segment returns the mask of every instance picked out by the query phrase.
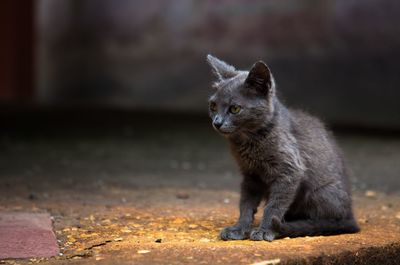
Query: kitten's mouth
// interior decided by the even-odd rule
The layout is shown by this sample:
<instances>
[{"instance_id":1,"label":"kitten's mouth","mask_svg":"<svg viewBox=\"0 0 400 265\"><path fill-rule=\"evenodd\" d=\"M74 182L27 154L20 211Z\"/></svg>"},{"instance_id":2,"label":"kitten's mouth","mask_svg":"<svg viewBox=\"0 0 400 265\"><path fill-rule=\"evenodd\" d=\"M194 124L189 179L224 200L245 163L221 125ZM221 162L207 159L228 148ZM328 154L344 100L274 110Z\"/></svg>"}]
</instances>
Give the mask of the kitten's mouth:
<instances>
[{"instance_id":1,"label":"kitten's mouth","mask_svg":"<svg viewBox=\"0 0 400 265\"><path fill-rule=\"evenodd\" d=\"M219 133L224 136L227 136L231 134L231 132L227 132L218 130Z\"/></svg>"},{"instance_id":2,"label":"kitten's mouth","mask_svg":"<svg viewBox=\"0 0 400 265\"><path fill-rule=\"evenodd\" d=\"M217 131L220 134L224 136L227 136L231 134L235 131L234 128L230 127L223 127L225 126L218 127L214 125L216 124L212 123L212 126L216 132Z\"/></svg>"},{"instance_id":3,"label":"kitten's mouth","mask_svg":"<svg viewBox=\"0 0 400 265\"><path fill-rule=\"evenodd\" d=\"M219 128L217 128L214 126L213 126L216 131L220 134L224 136L227 136L233 133L233 131Z\"/></svg>"}]
</instances>

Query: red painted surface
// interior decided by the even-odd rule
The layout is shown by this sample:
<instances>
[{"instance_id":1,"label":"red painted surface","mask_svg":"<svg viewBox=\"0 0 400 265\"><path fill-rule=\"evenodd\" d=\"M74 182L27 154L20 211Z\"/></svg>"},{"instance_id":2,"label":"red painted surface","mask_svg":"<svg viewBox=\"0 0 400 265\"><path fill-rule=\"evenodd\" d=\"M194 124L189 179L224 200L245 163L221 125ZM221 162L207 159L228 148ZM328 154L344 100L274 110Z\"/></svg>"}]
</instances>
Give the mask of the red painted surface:
<instances>
[{"instance_id":1,"label":"red painted surface","mask_svg":"<svg viewBox=\"0 0 400 265\"><path fill-rule=\"evenodd\" d=\"M59 251L55 235L52 229L52 223L49 214L41 213L0 213L0 259L13 258L47 257L55 256L58 255Z\"/></svg>"},{"instance_id":2,"label":"red painted surface","mask_svg":"<svg viewBox=\"0 0 400 265\"><path fill-rule=\"evenodd\" d=\"M33 72L34 66L33 62L34 52L34 10L35 0L29 0L25 1L3 0L0 3L0 102L5 102L28 101L32 98L34 90L34 77Z\"/></svg>"}]
</instances>

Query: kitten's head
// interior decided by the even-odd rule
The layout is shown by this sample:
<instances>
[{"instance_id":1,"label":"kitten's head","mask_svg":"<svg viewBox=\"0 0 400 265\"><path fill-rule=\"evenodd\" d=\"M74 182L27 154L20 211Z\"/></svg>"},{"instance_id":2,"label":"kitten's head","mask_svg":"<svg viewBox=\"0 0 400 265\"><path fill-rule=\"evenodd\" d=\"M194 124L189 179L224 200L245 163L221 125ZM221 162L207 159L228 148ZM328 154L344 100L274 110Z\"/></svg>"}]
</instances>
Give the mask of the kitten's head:
<instances>
[{"instance_id":1,"label":"kitten's head","mask_svg":"<svg viewBox=\"0 0 400 265\"><path fill-rule=\"evenodd\" d=\"M207 60L213 71L217 79L213 85L215 92L209 99L209 113L212 120L213 127L222 135L229 137L240 134L248 134L254 133L266 126L270 123L273 117L274 110L275 84L271 71L265 63L261 61L256 62L252 67L250 71L240 71L220 60L208 54Z\"/></svg>"}]
</instances>

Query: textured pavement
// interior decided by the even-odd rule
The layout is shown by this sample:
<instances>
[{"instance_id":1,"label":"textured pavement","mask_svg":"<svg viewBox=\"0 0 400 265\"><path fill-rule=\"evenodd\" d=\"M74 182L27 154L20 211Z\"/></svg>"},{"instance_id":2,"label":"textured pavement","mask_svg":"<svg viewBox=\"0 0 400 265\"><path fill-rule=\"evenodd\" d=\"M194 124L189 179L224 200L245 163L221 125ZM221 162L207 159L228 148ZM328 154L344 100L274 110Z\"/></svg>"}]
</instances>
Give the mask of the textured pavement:
<instances>
[{"instance_id":1,"label":"textured pavement","mask_svg":"<svg viewBox=\"0 0 400 265\"><path fill-rule=\"evenodd\" d=\"M57 241L54 233L53 232L52 221L49 214L41 213L2 212L0 212L0 259L13 258L49 257L57 256L59 252Z\"/></svg>"}]
</instances>

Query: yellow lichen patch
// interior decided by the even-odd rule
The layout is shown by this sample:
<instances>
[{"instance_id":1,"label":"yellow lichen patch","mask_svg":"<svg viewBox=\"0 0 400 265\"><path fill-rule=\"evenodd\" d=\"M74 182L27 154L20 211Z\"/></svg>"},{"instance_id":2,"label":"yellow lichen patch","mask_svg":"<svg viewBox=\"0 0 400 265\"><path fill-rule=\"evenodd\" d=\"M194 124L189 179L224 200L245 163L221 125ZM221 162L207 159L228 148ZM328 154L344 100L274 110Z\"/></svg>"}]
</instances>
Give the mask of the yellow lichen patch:
<instances>
[{"instance_id":1,"label":"yellow lichen patch","mask_svg":"<svg viewBox=\"0 0 400 265\"><path fill-rule=\"evenodd\" d=\"M181 224L185 222L187 220L184 218L179 217L175 218L173 221L172 219L172 224Z\"/></svg>"},{"instance_id":2,"label":"yellow lichen patch","mask_svg":"<svg viewBox=\"0 0 400 265\"><path fill-rule=\"evenodd\" d=\"M82 233L78 236L81 238L86 238L99 236L99 234L97 233Z\"/></svg>"}]
</instances>

